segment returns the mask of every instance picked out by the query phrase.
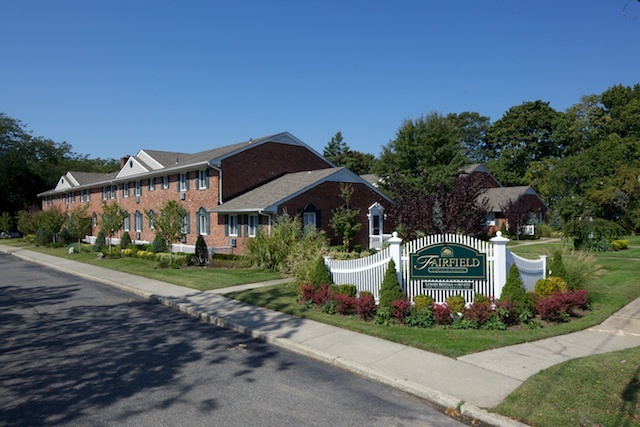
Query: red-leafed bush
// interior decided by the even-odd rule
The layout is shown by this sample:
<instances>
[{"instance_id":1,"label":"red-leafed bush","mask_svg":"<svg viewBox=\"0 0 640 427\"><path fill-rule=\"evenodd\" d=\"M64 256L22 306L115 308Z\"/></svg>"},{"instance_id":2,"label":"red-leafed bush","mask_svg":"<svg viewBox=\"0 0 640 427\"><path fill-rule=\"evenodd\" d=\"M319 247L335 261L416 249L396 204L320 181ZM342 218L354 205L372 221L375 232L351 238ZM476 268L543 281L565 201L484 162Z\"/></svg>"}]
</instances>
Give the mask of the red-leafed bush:
<instances>
[{"instance_id":1,"label":"red-leafed bush","mask_svg":"<svg viewBox=\"0 0 640 427\"><path fill-rule=\"evenodd\" d=\"M492 308L491 302L487 299L488 300L484 300L474 301L468 308L464 310L463 314L463 318L471 320L477 321L479 325L484 324L489 318L495 314Z\"/></svg>"},{"instance_id":2,"label":"red-leafed bush","mask_svg":"<svg viewBox=\"0 0 640 427\"><path fill-rule=\"evenodd\" d=\"M517 312L516 306L511 299L507 298L500 300L496 301L495 312L499 320L508 326L516 325L520 323L520 318ZM533 313L530 314L533 315Z\"/></svg>"},{"instance_id":3,"label":"red-leafed bush","mask_svg":"<svg viewBox=\"0 0 640 427\"><path fill-rule=\"evenodd\" d=\"M588 290L584 289L576 290L577 291L569 292L565 293L565 298L567 303L571 308L575 308L586 309L588 306Z\"/></svg>"},{"instance_id":4,"label":"red-leafed bush","mask_svg":"<svg viewBox=\"0 0 640 427\"><path fill-rule=\"evenodd\" d=\"M347 294L336 293L336 294L331 295L331 299L337 302L336 310L338 314L347 315L354 314L355 310L355 298L354 298Z\"/></svg>"},{"instance_id":5,"label":"red-leafed bush","mask_svg":"<svg viewBox=\"0 0 640 427\"><path fill-rule=\"evenodd\" d=\"M314 303L315 303L317 307L321 307L329 300L330 294L329 289L329 285L322 285L313 293L311 298Z\"/></svg>"},{"instance_id":6,"label":"red-leafed bush","mask_svg":"<svg viewBox=\"0 0 640 427\"><path fill-rule=\"evenodd\" d=\"M435 317L437 325L448 325L452 323L453 319L451 309L447 304L433 304L433 313Z\"/></svg>"},{"instance_id":7,"label":"red-leafed bush","mask_svg":"<svg viewBox=\"0 0 640 427\"><path fill-rule=\"evenodd\" d=\"M564 296L561 292L557 292L546 298L540 298L535 305L535 309L542 319L554 322L567 321L569 316L567 311L569 307L566 303Z\"/></svg>"},{"instance_id":8,"label":"red-leafed bush","mask_svg":"<svg viewBox=\"0 0 640 427\"><path fill-rule=\"evenodd\" d=\"M372 318L375 314L376 310L376 305L374 297L371 292L362 291L356 299L355 302L355 307L357 315L363 320L368 320Z\"/></svg>"},{"instance_id":9,"label":"red-leafed bush","mask_svg":"<svg viewBox=\"0 0 640 427\"><path fill-rule=\"evenodd\" d=\"M391 313L394 318L400 319L404 319L408 313L412 305L410 301L405 298L399 298L399 299L392 301L390 305L391 309Z\"/></svg>"},{"instance_id":10,"label":"red-leafed bush","mask_svg":"<svg viewBox=\"0 0 640 427\"><path fill-rule=\"evenodd\" d=\"M300 301L303 302L311 301L315 292L315 288L314 285L310 284L302 284L299 288Z\"/></svg>"},{"instance_id":11,"label":"red-leafed bush","mask_svg":"<svg viewBox=\"0 0 640 427\"><path fill-rule=\"evenodd\" d=\"M567 321L574 310L586 308L588 303L588 290L576 290L578 291L563 292L557 291L550 296L545 298L541 298L536 301L535 308L540 317L545 320L558 322L563 321Z\"/></svg>"}]
</instances>

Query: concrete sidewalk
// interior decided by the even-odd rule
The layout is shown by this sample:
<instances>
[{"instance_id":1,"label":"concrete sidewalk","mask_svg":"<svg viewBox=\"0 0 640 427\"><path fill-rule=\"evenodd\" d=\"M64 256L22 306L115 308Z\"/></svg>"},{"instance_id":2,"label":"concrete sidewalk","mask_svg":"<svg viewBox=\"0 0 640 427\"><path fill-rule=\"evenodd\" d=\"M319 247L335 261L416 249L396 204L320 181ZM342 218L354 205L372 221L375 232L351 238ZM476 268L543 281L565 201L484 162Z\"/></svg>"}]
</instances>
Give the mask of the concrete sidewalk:
<instances>
[{"instance_id":1,"label":"concrete sidewalk","mask_svg":"<svg viewBox=\"0 0 640 427\"><path fill-rule=\"evenodd\" d=\"M482 409L496 406L530 376L548 367L572 358L613 351L640 345L640 300L634 301L602 324L591 329L562 336L469 355L454 359L317 322L288 315L225 298L219 293L273 284L277 281L202 292L158 281L26 250L0 245L0 252L10 253L23 259L112 286L161 303L220 326L234 330L361 375L428 400L440 406L458 410L464 415L491 425L504 426L517 426L522 424Z\"/></svg>"}]
</instances>

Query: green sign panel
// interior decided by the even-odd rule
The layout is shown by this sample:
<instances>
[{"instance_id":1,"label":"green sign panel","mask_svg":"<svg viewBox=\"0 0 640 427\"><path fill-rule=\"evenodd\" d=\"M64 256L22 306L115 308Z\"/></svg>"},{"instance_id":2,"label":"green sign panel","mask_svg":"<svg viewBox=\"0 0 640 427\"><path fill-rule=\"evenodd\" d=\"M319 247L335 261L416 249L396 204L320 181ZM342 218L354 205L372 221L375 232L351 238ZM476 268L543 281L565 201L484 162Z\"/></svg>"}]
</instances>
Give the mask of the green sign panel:
<instances>
[{"instance_id":1,"label":"green sign panel","mask_svg":"<svg viewBox=\"0 0 640 427\"><path fill-rule=\"evenodd\" d=\"M486 280L486 255L477 251L470 247L453 243L442 243L425 247L414 253L410 253L410 276L412 280Z\"/></svg>"}]
</instances>

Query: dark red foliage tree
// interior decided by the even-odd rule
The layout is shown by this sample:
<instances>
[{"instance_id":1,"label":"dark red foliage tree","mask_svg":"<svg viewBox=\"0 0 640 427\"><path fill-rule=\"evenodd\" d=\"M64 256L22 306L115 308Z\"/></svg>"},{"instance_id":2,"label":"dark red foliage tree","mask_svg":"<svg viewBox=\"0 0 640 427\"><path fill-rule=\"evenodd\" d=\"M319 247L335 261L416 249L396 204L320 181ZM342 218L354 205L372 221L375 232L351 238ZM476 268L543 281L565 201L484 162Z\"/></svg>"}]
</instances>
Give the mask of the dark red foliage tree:
<instances>
[{"instance_id":1,"label":"dark red foliage tree","mask_svg":"<svg viewBox=\"0 0 640 427\"><path fill-rule=\"evenodd\" d=\"M451 233L461 233L475 236L479 236L486 232L486 219L488 212L488 200L482 197L485 190L480 179L476 176L462 175L448 185L442 183L437 185L434 193L427 193L403 182L399 179L395 180L395 204L390 214L393 221L400 225L405 237L412 239L421 235Z\"/></svg>"}]
</instances>

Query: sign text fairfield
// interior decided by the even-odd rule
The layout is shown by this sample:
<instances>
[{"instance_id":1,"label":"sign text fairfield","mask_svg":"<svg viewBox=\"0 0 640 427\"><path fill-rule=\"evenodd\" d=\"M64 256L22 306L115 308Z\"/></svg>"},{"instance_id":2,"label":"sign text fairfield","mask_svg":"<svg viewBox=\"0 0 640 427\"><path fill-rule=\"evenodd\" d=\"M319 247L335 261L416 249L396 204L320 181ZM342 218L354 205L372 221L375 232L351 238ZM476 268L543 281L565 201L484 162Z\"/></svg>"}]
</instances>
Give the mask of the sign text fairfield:
<instances>
[{"instance_id":1,"label":"sign text fairfield","mask_svg":"<svg viewBox=\"0 0 640 427\"><path fill-rule=\"evenodd\" d=\"M470 247L453 243L443 243L432 245L425 247L418 251L410 254L410 275L412 280L439 280L443 279L448 280L486 280L486 255L477 251Z\"/></svg>"}]
</instances>

